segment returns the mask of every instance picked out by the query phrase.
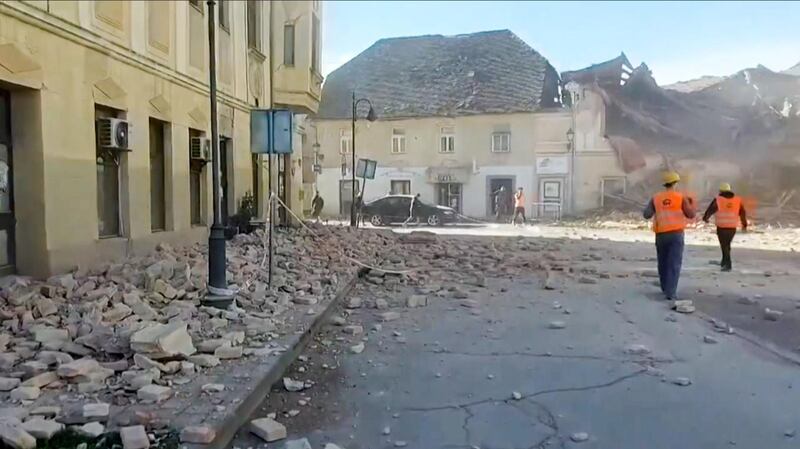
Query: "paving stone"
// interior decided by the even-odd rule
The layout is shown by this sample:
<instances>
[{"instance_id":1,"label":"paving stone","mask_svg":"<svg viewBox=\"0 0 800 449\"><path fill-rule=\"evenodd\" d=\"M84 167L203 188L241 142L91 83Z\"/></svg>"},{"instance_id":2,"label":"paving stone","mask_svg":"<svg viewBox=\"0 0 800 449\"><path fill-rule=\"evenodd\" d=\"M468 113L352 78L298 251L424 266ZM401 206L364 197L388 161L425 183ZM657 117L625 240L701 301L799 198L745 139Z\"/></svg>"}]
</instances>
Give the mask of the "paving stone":
<instances>
[{"instance_id":1,"label":"paving stone","mask_svg":"<svg viewBox=\"0 0 800 449\"><path fill-rule=\"evenodd\" d=\"M139 400L152 403L158 403L168 399L172 396L172 391L170 388L157 385L147 385L137 391L137 396Z\"/></svg>"},{"instance_id":2,"label":"paving stone","mask_svg":"<svg viewBox=\"0 0 800 449\"><path fill-rule=\"evenodd\" d=\"M37 439L42 440L49 440L55 434L63 430L66 426L53 420L48 420L40 417L36 417L21 424L23 429Z\"/></svg>"},{"instance_id":3,"label":"paving stone","mask_svg":"<svg viewBox=\"0 0 800 449\"><path fill-rule=\"evenodd\" d=\"M214 352L214 356L221 360L232 359L238 359L242 357L243 353L243 348L240 346L231 346L229 342L217 348Z\"/></svg>"},{"instance_id":4,"label":"paving stone","mask_svg":"<svg viewBox=\"0 0 800 449\"><path fill-rule=\"evenodd\" d=\"M285 426L270 418L260 418L250 422L249 427L250 432L254 434L268 443L284 439L287 437L287 432Z\"/></svg>"},{"instance_id":5,"label":"paving stone","mask_svg":"<svg viewBox=\"0 0 800 449\"><path fill-rule=\"evenodd\" d=\"M119 430L121 441L122 439L123 449L146 449L150 447L150 441L146 432L145 427L141 425L124 427Z\"/></svg>"},{"instance_id":6,"label":"paving stone","mask_svg":"<svg viewBox=\"0 0 800 449\"><path fill-rule=\"evenodd\" d=\"M5 425L0 425L0 440L12 449L34 449L36 446L36 438L20 427Z\"/></svg>"},{"instance_id":7,"label":"paving stone","mask_svg":"<svg viewBox=\"0 0 800 449\"><path fill-rule=\"evenodd\" d=\"M40 327L38 326L30 330L36 342L43 343L53 341L68 341L70 340L68 331L65 329L60 329L48 327Z\"/></svg>"},{"instance_id":8,"label":"paving stone","mask_svg":"<svg viewBox=\"0 0 800 449\"><path fill-rule=\"evenodd\" d=\"M209 444L215 439L216 435L215 430L208 426L190 426L182 429L180 436L180 441L184 443L203 444Z\"/></svg>"}]
</instances>

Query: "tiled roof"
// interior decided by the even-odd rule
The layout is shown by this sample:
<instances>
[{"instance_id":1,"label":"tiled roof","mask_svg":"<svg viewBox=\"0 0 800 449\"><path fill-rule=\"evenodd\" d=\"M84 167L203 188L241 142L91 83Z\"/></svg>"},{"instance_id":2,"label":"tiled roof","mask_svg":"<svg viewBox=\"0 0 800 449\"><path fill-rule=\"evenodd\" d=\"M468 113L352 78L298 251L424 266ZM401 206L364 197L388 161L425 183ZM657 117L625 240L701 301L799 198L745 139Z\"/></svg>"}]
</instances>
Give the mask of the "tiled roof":
<instances>
[{"instance_id":1,"label":"tiled roof","mask_svg":"<svg viewBox=\"0 0 800 449\"><path fill-rule=\"evenodd\" d=\"M554 105L558 83L558 74L547 60L508 29L453 36L432 35L413 37L382 39L329 75L323 87L318 117L324 119L351 118L351 100L354 89L358 98L367 98L372 102L379 119L387 118L471 115L489 113L527 112ZM369 107L363 103L359 108L359 115L363 117Z\"/></svg>"}]
</instances>

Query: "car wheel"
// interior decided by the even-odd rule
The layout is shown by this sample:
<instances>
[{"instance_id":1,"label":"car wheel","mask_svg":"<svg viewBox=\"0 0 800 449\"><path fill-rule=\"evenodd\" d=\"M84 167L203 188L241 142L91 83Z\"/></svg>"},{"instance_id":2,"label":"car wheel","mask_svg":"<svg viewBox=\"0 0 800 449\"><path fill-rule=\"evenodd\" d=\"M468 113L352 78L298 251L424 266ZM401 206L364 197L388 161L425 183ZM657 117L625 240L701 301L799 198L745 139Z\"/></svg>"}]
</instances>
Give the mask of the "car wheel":
<instances>
[{"instance_id":1,"label":"car wheel","mask_svg":"<svg viewBox=\"0 0 800 449\"><path fill-rule=\"evenodd\" d=\"M377 215L372 215L370 218L370 223L374 226L383 226L384 224L384 220L382 216L375 214Z\"/></svg>"},{"instance_id":2,"label":"car wheel","mask_svg":"<svg viewBox=\"0 0 800 449\"><path fill-rule=\"evenodd\" d=\"M440 226L442 223L441 217L438 215L432 215L427 217L427 224L430 226Z\"/></svg>"}]
</instances>

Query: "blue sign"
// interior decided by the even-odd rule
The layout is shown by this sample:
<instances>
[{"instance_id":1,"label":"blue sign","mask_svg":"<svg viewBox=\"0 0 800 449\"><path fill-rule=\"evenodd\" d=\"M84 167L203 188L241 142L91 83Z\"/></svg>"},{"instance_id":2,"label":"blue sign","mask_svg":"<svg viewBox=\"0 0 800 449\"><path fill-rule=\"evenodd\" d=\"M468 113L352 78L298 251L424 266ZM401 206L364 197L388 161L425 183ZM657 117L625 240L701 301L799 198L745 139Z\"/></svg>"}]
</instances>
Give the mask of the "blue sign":
<instances>
[{"instance_id":1,"label":"blue sign","mask_svg":"<svg viewBox=\"0 0 800 449\"><path fill-rule=\"evenodd\" d=\"M251 111L250 133L251 141L251 152L258 154L292 154L293 122L293 115L291 111L280 109L255 109Z\"/></svg>"}]
</instances>

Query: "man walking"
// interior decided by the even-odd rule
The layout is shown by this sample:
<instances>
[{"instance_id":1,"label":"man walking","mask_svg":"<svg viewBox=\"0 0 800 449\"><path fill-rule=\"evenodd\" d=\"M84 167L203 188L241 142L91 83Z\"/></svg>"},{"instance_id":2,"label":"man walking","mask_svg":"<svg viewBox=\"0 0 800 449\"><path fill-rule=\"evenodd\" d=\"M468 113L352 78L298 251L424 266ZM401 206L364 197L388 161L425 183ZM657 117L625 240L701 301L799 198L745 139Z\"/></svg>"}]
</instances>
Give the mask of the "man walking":
<instances>
[{"instance_id":1,"label":"man walking","mask_svg":"<svg viewBox=\"0 0 800 449\"><path fill-rule=\"evenodd\" d=\"M316 191L311 203L312 209L311 218L318 222L320 221L320 215L322 210L324 206L324 199L320 196L318 191Z\"/></svg>"},{"instance_id":2,"label":"man walking","mask_svg":"<svg viewBox=\"0 0 800 449\"><path fill-rule=\"evenodd\" d=\"M508 215L508 193L505 189L505 186L501 186L494 194L496 221L501 222L504 217Z\"/></svg>"},{"instance_id":3,"label":"man walking","mask_svg":"<svg viewBox=\"0 0 800 449\"><path fill-rule=\"evenodd\" d=\"M517 217L521 215L522 221L523 226L526 220L525 215L525 198L522 187L519 187L517 191L514 195L514 206L515 206L513 219L511 224L516 225Z\"/></svg>"},{"instance_id":4,"label":"man walking","mask_svg":"<svg viewBox=\"0 0 800 449\"><path fill-rule=\"evenodd\" d=\"M703 217L703 221L708 223L711 216L715 214L715 221L717 229L717 234L722 254L721 267L721 271L728 272L732 270L731 249L731 243L737 231L737 227L741 222L742 230L746 233L748 222L747 224L746 212L740 197L736 196L733 192L729 183L722 183L719 190L719 194L710 204L706 210Z\"/></svg>"},{"instance_id":5,"label":"man walking","mask_svg":"<svg viewBox=\"0 0 800 449\"><path fill-rule=\"evenodd\" d=\"M694 218L695 212L692 200L674 189L681 177L675 172L667 172L663 178L663 185L665 190L654 195L643 212L644 219L653 219L653 229L656 234L656 245L659 277L661 289L667 300L675 300L681 268L684 243L684 230L686 226L686 219Z\"/></svg>"},{"instance_id":6,"label":"man walking","mask_svg":"<svg viewBox=\"0 0 800 449\"><path fill-rule=\"evenodd\" d=\"M406 226L410 221L415 220L418 222L418 212L420 205L420 194L418 193L412 198L410 206L409 216L402 225Z\"/></svg>"}]
</instances>

